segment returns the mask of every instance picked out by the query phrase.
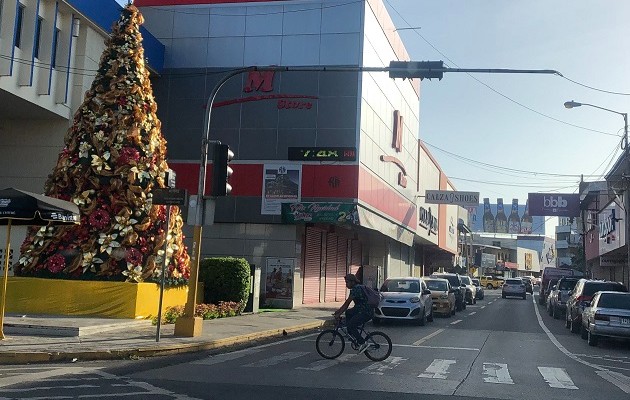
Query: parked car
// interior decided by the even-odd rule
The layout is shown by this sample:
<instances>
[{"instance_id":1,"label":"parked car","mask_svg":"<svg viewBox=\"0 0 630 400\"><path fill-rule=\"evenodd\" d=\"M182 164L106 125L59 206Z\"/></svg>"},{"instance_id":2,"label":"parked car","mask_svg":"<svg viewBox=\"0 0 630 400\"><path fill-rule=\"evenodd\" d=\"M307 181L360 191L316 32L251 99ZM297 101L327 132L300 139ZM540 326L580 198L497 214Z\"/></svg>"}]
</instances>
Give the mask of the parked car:
<instances>
[{"instance_id":1,"label":"parked car","mask_svg":"<svg viewBox=\"0 0 630 400\"><path fill-rule=\"evenodd\" d=\"M428 277L430 278L423 278L428 288L431 292L433 307L433 312L448 317L455 315L456 309L455 293L457 289L452 288L448 280L444 279Z\"/></svg>"},{"instance_id":2,"label":"parked car","mask_svg":"<svg viewBox=\"0 0 630 400\"><path fill-rule=\"evenodd\" d=\"M539 277L533 277L532 281L535 287L536 286L541 286L541 278Z\"/></svg>"},{"instance_id":3,"label":"parked car","mask_svg":"<svg viewBox=\"0 0 630 400\"><path fill-rule=\"evenodd\" d=\"M489 276L481 276L480 279L480 284L486 288L490 290L500 288L504 283L504 279L499 277Z\"/></svg>"},{"instance_id":4,"label":"parked car","mask_svg":"<svg viewBox=\"0 0 630 400\"><path fill-rule=\"evenodd\" d=\"M375 310L374 323L378 323L382 320L411 320L417 322L418 325L423 326L426 321L433 321L433 308L431 292L427 287L423 279L415 277L403 277L399 278L387 278L380 289L383 298L378 306Z\"/></svg>"},{"instance_id":5,"label":"parked car","mask_svg":"<svg viewBox=\"0 0 630 400\"><path fill-rule=\"evenodd\" d=\"M526 286L524 282L521 278L510 278L505 281L505 283L502 288L502 298L505 298L509 296L513 296L520 297L524 300L526 299Z\"/></svg>"},{"instance_id":6,"label":"parked car","mask_svg":"<svg viewBox=\"0 0 630 400\"><path fill-rule=\"evenodd\" d=\"M476 287L474 286L470 277L465 275L461 275L460 278L462 285L464 285L466 289L465 298L467 304L476 304L477 297L476 296Z\"/></svg>"},{"instance_id":7,"label":"parked car","mask_svg":"<svg viewBox=\"0 0 630 400\"><path fill-rule=\"evenodd\" d=\"M473 284L476 288L476 298L479 300L483 300L485 296L484 288L485 287L481 286L480 280L477 278L472 278L472 282Z\"/></svg>"},{"instance_id":8,"label":"parked car","mask_svg":"<svg viewBox=\"0 0 630 400\"><path fill-rule=\"evenodd\" d=\"M571 277L565 277L558 280L549 293L547 300L547 310L549 315L556 319L559 319L566 309L566 301L569 297L569 293L574 289L579 279Z\"/></svg>"},{"instance_id":9,"label":"parked car","mask_svg":"<svg viewBox=\"0 0 630 400\"><path fill-rule=\"evenodd\" d=\"M582 314L585 308L589 306L595 293L601 291L605 291L628 292L628 289L622 283L609 281L598 280L580 279L576 284L575 288L571 291L566 303L566 310L565 327L570 328L571 332L576 333L580 331L582 322Z\"/></svg>"},{"instance_id":10,"label":"parked car","mask_svg":"<svg viewBox=\"0 0 630 400\"><path fill-rule=\"evenodd\" d=\"M550 294L557 285L558 279L554 279L556 278L549 280L547 286L545 290L545 293L547 293L547 295L543 304L545 304L546 306ZM543 290L542 285L540 291L541 293ZM540 302L540 296L539 298L539 304Z\"/></svg>"},{"instance_id":11,"label":"parked car","mask_svg":"<svg viewBox=\"0 0 630 400\"><path fill-rule=\"evenodd\" d=\"M542 275L540 292L538 301L540 305L546 304L547 290L551 286L548 286L550 280L555 279L557 280L563 277L574 276L580 277L583 275L579 271L571 269L564 268L546 267L543 271Z\"/></svg>"},{"instance_id":12,"label":"parked car","mask_svg":"<svg viewBox=\"0 0 630 400\"><path fill-rule=\"evenodd\" d=\"M451 285L453 289L456 289L455 295L456 303L456 311L466 310L466 303L465 299L466 293L466 288L462 284L459 274L447 273L435 273L430 276L432 278L438 278L447 279Z\"/></svg>"},{"instance_id":13,"label":"parked car","mask_svg":"<svg viewBox=\"0 0 630 400\"><path fill-rule=\"evenodd\" d=\"M533 284L531 278L527 276L523 276L525 277L521 277L521 278L524 282L526 286L526 292L532 294L533 294Z\"/></svg>"},{"instance_id":14,"label":"parked car","mask_svg":"<svg viewBox=\"0 0 630 400\"><path fill-rule=\"evenodd\" d=\"M596 346L600 337L612 337L630 339L630 293L617 292L611 291L600 291L595 294L589 306L584 309L582 316L582 338L587 339L589 345Z\"/></svg>"}]
</instances>

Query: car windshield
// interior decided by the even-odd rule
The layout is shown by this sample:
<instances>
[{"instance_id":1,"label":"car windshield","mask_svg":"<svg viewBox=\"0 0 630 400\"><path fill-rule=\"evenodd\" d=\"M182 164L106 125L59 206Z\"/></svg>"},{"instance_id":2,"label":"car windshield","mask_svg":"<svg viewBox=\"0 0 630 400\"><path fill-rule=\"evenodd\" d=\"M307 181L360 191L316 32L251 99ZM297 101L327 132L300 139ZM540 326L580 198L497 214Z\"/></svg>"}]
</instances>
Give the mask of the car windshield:
<instances>
[{"instance_id":1,"label":"car windshield","mask_svg":"<svg viewBox=\"0 0 630 400\"><path fill-rule=\"evenodd\" d=\"M381 289L382 292L399 292L420 293L420 285L418 281L414 280L386 280Z\"/></svg>"},{"instance_id":2,"label":"car windshield","mask_svg":"<svg viewBox=\"0 0 630 400\"><path fill-rule=\"evenodd\" d=\"M480 286L480 281L477 279L473 279L472 281L475 286Z\"/></svg>"},{"instance_id":3,"label":"car windshield","mask_svg":"<svg viewBox=\"0 0 630 400\"><path fill-rule=\"evenodd\" d=\"M456 277L458 276L450 275L446 275L444 276L437 276L438 278L447 279L451 285L452 286L457 287L461 285L460 282L460 280Z\"/></svg>"},{"instance_id":4,"label":"car windshield","mask_svg":"<svg viewBox=\"0 0 630 400\"><path fill-rule=\"evenodd\" d=\"M506 284L513 285L519 285L523 284L523 281L519 279L507 279L506 282Z\"/></svg>"},{"instance_id":5,"label":"car windshield","mask_svg":"<svg viewBox=\"0 0 630 400\"><path fill-rule=\"evenodd\" d=\"M589 282L584 285L584 289L582 295L585 296L591 296L595 293L599 291L612 291L627 292L627 289L621 284L613 282Z\"/></svg>"},{"instance_id":6,"label":"car windshield","mask_svg":"<svg viewBox=\"0 0 630 400\"><path fill-rule=\"evenodd\" d=\"M562 280L559 285L558 289L563 290L573 290L577 282L577 280Z\"/></svg>"},{"instance_id":7,"label":"car windshield","mask_svg":"<svg viewBox=\"0 0 630 400\"><path fill-rule=\"evenodd\" d=\"M601 294L598 302L596 307L606 308L610 308L630 310L630 294L626 294L618 293L620 294L610 293Z\"/></svg>"},{"instance_id":8,"label":"car windshield","mask_svg":"<svg viewBox=\"0 0 630 400\"><path fill-rule=\"evenodd\" d=\"M427 280L426 283L429 290L442 291L446 291L447 289L447 282L435 280Z\"/></svg>"},{"instance_id":9,"label":"car windshield","mask_svg":"<svg viewBox=\"0 0 630 400\"><path fill-rule=\"evenodd\" d=\"M462 284L471 285L471 282L469 277L467 277L463 276L465 277L460 277L460 279L462 283Z\"/></svg>"}]
</instances>

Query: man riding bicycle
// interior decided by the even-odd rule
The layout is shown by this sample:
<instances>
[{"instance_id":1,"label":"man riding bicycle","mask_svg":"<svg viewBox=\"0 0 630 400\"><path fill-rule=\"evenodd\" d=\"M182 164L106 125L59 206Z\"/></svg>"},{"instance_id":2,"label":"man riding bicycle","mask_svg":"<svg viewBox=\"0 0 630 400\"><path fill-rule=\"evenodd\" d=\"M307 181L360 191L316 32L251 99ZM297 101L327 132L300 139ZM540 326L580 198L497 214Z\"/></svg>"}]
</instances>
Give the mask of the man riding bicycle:
<instances>
[{"instance_id":1,"label":"man riding bicycle","mask_svg":"<svg viewBox=\"0 0 630 400\"><path fill-rule=\"evenodd\" d=\"M358 327L373 318L373 308L368 303L367 297L357 277L353 274L347 274L344 278L347 287L350 291L348 297L341 307L333 314L337 320L344 311L345 311L348 334L354 338L359 346L358 354L363 353L368 346L364 338L362 338L358 330ZM354 307L348 308L351 302L354 302Z\"/></svg>"}]
</instances>

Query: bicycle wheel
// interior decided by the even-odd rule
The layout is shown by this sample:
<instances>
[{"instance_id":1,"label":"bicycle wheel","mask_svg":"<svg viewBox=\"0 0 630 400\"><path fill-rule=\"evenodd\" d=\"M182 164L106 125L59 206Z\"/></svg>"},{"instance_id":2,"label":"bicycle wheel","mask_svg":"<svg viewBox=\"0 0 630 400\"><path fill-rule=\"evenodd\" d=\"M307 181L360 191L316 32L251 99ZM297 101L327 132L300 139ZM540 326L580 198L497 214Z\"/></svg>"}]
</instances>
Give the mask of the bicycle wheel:
<instances>
[{"instance_id":1,"label":"bicycle wheel","mask_svg":"<svg viewBox=\"0 0 630 400\"><path fill-rule=\"evenodd\" d=\"M334 330L323 330L318 336L316 340L316 349L319 354L323 357L327 359L334 359L341 355L344 350L345 346L345 340L341 334Z\"/></svg>"},{"instance_id":2,"label":"bicycle wheel","mask_svg":"<svg viewBox=\"0 0 630 400\"><path fill-rule=\"evenodd\" d=\"M388 358L392 351L392 344L391 340L385 333L376 331L367 335L366 340L369 344L367 349L365 350L365 354L370 360L375 361L382 361Z\"/></svg>"}]
</instances>

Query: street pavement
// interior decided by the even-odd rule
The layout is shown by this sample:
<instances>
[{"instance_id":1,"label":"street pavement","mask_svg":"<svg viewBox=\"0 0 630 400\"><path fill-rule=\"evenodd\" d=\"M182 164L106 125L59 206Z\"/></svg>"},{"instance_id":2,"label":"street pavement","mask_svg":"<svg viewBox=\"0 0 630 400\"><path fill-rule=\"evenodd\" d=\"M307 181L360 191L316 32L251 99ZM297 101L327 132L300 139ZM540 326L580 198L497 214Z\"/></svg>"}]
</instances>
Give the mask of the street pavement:
<instances>
[{"instance_id":1,"label":"street pavement","mask_svg":"<svg viewBox=\"0 0 630 400\"><path fill-rule=\"evenodd\" d=\"M232 351L198 352L174 356L135 360L81 362L0 368L0 398L47 398L122 397L161 399L276 399L282 397L292 399L486 399L602 399L613 400L630 398L630 347L629 343L604 341L594 349L578 336L564 329L564 321L550 318L529 294L527 300L501 299L499 291L487 291L486 299L449 318L439 318L423 327L403 323L369 324L368 330L382 330L392 338L395 347L390 357L382 362L373 362L348 347L338 360L323 360L315 351L316 332L296 333Z\"/></svg>"},{"instance_id":2,"label":"street pavement","mask_svg":"<svg viewBox=\"0 0 630 400\"><path fill-rule=\"evenodd\" d=\"M39 362L80 361L96 360L140 358L209 350L217 350L235 346L250 345L258 341L281 338L285 335L317 329L330 321L332 312L340 307L341 303L329 303L310 307L299 307L292 310L267 312L203 321L202 335L192 338L174 336L174 324L162 325L160 335L160 341L156 342L156 327L147 320L138 321L109 319L54 316L29 316L9 315L5 320L5 339L0 341L0 364L23 364ZM69 335L74 333L79 336L53 336L56 335Z\"/></svg>"}]
</instances>

